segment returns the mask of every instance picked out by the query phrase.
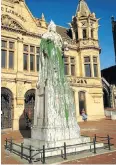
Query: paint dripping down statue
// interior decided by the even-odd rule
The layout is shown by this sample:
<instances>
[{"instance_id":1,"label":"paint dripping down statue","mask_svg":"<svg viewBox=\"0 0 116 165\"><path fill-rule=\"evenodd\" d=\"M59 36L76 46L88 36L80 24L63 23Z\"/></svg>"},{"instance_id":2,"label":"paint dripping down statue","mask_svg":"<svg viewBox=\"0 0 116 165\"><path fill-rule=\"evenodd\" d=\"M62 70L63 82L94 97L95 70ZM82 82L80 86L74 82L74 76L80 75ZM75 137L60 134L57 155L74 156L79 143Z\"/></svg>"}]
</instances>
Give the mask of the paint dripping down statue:
<instances>
[{"instance_id":1,"label":"paint dripping down statue","mask_svg":"<svg viewBox=\"0 0 116 165\"><path fill-rule=\"evenodd\" d=\"M48 27L48 31L44 34L43 34L40 45L39 71L39 76L37 84L36 95L33 126L31 132L31 139L33 139L33 143L37 143L40 148L44 145L48 148L51 147L55 147L62 146L65 141L68 144L72 144L77 143L77 142L80 137L80 129L77 123L76 115L76 111L73 92L68 82L64 73L64 65L62 55L63 42L61 37L56 31L56 26L53 21L51 21Z\"/></svg>"}]
</instances>

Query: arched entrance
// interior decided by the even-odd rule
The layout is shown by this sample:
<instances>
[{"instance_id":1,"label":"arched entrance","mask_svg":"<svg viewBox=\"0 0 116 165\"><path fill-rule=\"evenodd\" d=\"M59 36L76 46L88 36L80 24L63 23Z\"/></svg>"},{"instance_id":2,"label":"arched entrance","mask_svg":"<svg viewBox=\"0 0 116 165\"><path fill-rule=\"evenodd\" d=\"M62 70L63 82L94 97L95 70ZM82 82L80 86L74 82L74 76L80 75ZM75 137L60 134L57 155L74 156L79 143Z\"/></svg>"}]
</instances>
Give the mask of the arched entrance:
<instances>
[{"instance_id":1,"label":"arched entrance","mask_svg":"<svg viewBox=\"0 0 116 165\"><path fill-rule=\"evenodd\" d=\"M2 87L1 90L1 128L3 129L12 128L12 114L13 100L13 95L11 91L9 89Z\"/></svg>"},{"instance_id":2,"label":"arched entrance","mask_svg":"<svg viewBox=\"0 0 116 165\"><path fill-rule=\"evenodd\" d=\"M87 114L86 107L86 101L85 92L81 91L79 93L79 112L81 116L81 111L84 109Z\"/></svg>"},{"instance_id":3,"label":"arched entrance","mask_svg":"<svg viewBox=\"0 0 116 165\"><path fill-rule=\"evenodd\" d=\"M32 124L33 124L34 113L35 99L35 89L30 89L32 90L28 90L25 94L25 107L24 105L25 112L31 120Z\"/></svg>"}]
</instances>

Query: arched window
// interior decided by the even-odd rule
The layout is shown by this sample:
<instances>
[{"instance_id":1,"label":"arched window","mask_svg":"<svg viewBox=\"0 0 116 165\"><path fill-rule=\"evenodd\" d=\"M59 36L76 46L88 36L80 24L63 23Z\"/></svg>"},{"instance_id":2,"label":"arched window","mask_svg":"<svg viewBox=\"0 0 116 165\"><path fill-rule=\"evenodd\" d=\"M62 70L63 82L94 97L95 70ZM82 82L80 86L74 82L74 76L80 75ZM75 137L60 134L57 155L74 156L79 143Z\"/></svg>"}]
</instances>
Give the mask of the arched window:
<instances>
[{"instance_id":1,"label":"arched window","mask_svg":"<svg viewBox=\"0 0 116 165\"><path fill-rule=\"evenodd\" d=\"M81 116L81 111L84 109L86 113L86 101L85 92L81 91L79 93L79 112Z\"/></svg>"},{"instance_id":2,"label":"arched window","mask_svg":"<svg viewBox=\"0 0 116 165\"><path fill-rule=\"evenodd\" d=\"M83 29L83 39L86 39L87 37L87 30L85 29Z\"/></svg>"},{"instance_id":3,"label":"arched window","mask_svg":"<svg viewBox=\"0 0 116 165\"><path fill-rule=\"evenodd\" d=\"M95 30L91 29L91 37L93 40L94 36L94 31Z\"/></svg>"}]
</instances>

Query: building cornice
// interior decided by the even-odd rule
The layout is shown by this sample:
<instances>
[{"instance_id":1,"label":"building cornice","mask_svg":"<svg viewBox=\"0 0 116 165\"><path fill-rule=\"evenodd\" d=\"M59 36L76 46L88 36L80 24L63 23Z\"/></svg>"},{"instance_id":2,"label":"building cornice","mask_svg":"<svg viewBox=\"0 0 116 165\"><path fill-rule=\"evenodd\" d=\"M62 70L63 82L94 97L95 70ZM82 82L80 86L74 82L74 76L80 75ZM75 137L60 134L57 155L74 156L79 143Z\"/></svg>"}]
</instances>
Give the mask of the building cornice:
<instances>
[{"instance_id":1,"label":"building cornice","mask_svg":"<svg viewBox=\"0 0 116 165\"><path fill-rule=\"evenodd\" d=\"M25 36L29 36L37 38L41 38L41 34L39 34L28 32L22 29L16 29L8 27L2 25L1 28L1 29L13 32L19 33Z\"/></svg>"}]
</instances>

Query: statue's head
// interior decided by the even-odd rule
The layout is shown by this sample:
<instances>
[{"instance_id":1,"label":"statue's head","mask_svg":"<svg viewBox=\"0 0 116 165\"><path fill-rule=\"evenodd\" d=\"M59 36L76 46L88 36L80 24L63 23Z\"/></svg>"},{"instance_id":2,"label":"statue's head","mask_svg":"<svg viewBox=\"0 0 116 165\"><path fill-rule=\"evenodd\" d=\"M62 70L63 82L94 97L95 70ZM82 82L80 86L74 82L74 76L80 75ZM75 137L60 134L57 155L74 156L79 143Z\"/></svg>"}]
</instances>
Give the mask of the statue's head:
<instances>
[{"instance_id":1,"label":"statue's head","mask_svg":"<svg viewBox=\"0 0 116 165\"><path fill-rule=\"evenodd\" d=\"M48 26L49 33L51 30L52 32L56 32L56 27L55 23L51 20L49 25Z\"/></svg>"}]
</instances>

